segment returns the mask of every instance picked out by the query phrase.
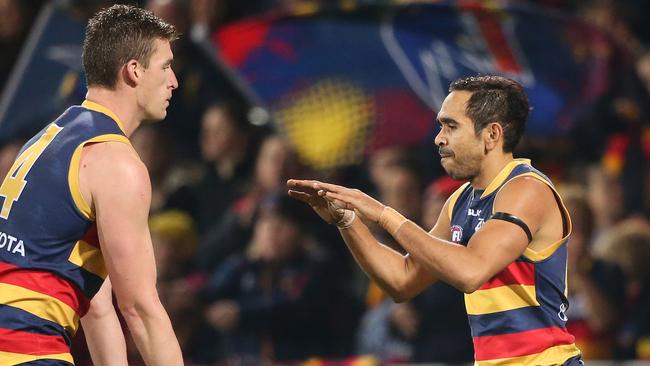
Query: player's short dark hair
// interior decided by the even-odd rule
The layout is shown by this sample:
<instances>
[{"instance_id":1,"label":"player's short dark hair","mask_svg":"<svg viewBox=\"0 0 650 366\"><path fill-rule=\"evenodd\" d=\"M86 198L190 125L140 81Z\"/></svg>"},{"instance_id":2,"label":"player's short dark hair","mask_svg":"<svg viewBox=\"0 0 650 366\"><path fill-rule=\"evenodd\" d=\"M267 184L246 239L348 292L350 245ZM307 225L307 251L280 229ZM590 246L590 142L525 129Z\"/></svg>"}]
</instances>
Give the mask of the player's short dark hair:
<instances>
[{"instance_id":1,"label":"player's short dark hair","mask_svg":"<svg viewBox=\"0 0 650 366\"><path fill-rule=\"evenodd\" d=\"M113 89L116 83L119 69L131 59L136 59L147 68L154 49L154 39L160 39L172 41L178 38L178 34L174 26L163 21L151 12L141 8L125 5L114 5L100 11L89 20L86 30L83 48L83 65L88 86L100 86Z\"/></svg>"},{"instance_id":2,"label":"player's short dark hair","mask_svg":"<svg viewBox=\"0 0 650 366\"><path fill-rule=\"evenodd\" d=\"M498 122L502 125L504 133L504 141L503 148L504 152L512 152L518 143L525 131L527 117L530 110L528 99L522 86L514 80L498 76L474 76L456 80L452 82L449 88L449 92L456 91L468 91L472 93L466 108L466 113L473 122L477 134L491 122Z\"/></svg>"}]
</instances>

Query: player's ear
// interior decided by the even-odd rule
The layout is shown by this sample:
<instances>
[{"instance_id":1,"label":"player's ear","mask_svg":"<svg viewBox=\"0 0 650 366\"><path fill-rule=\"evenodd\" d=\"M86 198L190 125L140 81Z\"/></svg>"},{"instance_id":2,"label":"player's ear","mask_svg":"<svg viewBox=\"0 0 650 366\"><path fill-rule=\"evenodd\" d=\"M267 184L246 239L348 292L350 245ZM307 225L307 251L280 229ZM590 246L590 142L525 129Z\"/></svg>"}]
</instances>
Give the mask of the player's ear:
<instances>
[{"instance_id":1,"label":"player's ear","mask_svg":"<svg viewBox=\"0 0 650 366\"><path fill-rule=\"evenodd\" d=\"M498 146L498 142L503 139L503 129L502 125L498 122L491 122L485 127L483 135L484 139L485 145L486 150L493 150Z\"/></svg>"},{"instance_id":2,"label":"player's ear","mask_svg":"<svg viewBox=\"0 0 650 366\"><path fill-rule=\"evenodd\" d=\"M142 72L138 61L134 59L131 59L123 66L122 71L122 75L124 79L125 83L132 87L137 85L141 72Z\"/></svg>"}]
</instances>

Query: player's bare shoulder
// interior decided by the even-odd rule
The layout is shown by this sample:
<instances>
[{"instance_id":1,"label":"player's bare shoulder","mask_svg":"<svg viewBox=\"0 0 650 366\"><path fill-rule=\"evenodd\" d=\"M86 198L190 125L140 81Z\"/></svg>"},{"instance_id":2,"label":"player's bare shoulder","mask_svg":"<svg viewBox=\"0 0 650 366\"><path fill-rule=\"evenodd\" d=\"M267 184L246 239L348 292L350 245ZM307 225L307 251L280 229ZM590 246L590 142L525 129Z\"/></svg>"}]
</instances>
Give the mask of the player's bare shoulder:
<instances>
[{"instance_id":1,"label":"player's bare shoulder","mask_svg":"<svg viewBox=\"0 0 650 366\"><path fill-rule=\"evenodd\" d=\"M104 193L108 195L121 194L131 197L137 197L145 201L150 200L151 190L150 181L146 167L131 145L120 142L109 141L85 146L82 153L79 166L79 183L82 193L86 199L94 205L99 195Z\"/></svg>"},{"instance_id":2,"label":"player's bare shoulder","mask_svg":"<svg viewBox=\"0 0 650 366\"><path fill-rule=\"evenodd\" d=\"M506 183L500 190L497 195L495 202L495 212L502 208L512 209L525 212L529 214L535 213L544 214L547 210L551 210L557 206L554 194L552 190L548 184L535 177L529 176L518 176Z\"/></svg>"},{"instance_id":3,"label":"player's bare shoulder","mask_svg":"<svg viewBox=\"0 0 650 366\"><path fill-rule=\"evenodd\" d=\"M541 246L542 248L563 237L563 222L561 210L556 196L550 185L539 178L531 176L521 176L513 179L501 188L495 201L494 212L505 212L521 218L529 227L534 237L531 247Z\"/></svg>"}]
</instances>

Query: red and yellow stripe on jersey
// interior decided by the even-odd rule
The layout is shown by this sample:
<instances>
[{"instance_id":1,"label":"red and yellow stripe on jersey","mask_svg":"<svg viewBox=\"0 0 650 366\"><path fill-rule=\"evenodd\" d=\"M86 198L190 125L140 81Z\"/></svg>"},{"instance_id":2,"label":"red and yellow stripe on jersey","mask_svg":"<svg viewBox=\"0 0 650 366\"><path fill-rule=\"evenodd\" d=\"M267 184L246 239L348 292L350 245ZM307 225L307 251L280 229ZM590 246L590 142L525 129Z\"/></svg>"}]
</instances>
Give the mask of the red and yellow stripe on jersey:
<instances>
[{"instance_id":1,"label":"red and yellow stripe on jersey","mask_svg":"<svg viewBox=\"0 0 650 366\"><path fill-rule=\"evenodd\" d=\"M563 209L565 237L540 252L536 252L529 248L516 260L474 292L464 296L475 349L475 364L481 366L504 365L561 365L571 358L581 355L574 343L574 338L565 328L567 319L565 313L568 307L566 286L567 247L571 226L568 214L549 179L530 165L528 160L518 159L508 164L488 186L484 191L476 191L469 185L465 185L452 195L450 215L452 227L452 238L460 244L467 245L471 237L493 213L494 201L500 189L512 179L522 176L531 176L547 184L555 193L558 204Z\"/></svg>"},{"instance_id":2,"label":"red and yellow stripe on jersey","mask_svg":"<svg viewBox=\"0 0 650 366\"><path fill-rule=\"evenodd\" d=\"M81 317L87 312L91 299L99 289L107 274L99 243L93 212L79 191L78 172L82 147L88 143L110 141L129 143L116 116L109 110L98 104L87 101L81 105L69 108L55 121L47 126L24 146L0 188L0 200L2 207L0 214L0 366L39 360L58 360L73 363L69 348Z\"/></svg>"}]
</instances>

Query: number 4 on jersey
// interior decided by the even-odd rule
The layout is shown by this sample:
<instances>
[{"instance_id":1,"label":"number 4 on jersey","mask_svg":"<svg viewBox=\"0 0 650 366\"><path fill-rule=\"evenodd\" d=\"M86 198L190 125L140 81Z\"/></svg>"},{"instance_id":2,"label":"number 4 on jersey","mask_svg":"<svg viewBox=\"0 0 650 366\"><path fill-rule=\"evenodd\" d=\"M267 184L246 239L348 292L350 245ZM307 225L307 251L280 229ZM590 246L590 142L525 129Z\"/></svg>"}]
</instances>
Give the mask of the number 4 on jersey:
<instances>
[{"instance_id":1,"label":"number 4 on jersey","mask_svg":"<svg viewBox=\"0 0 650 366\"><path fill-rule=\"evenodd\" d=\"M18 200L27 182L25 179L32 166L45 149L52 141L57 134L63 129L52 123L41 137L21 154L17 158L0 187L0 196L4 197L4 201L0 213L0 217L4 219L8 218L14 202Z\"/></svg>"}]
</instances>

